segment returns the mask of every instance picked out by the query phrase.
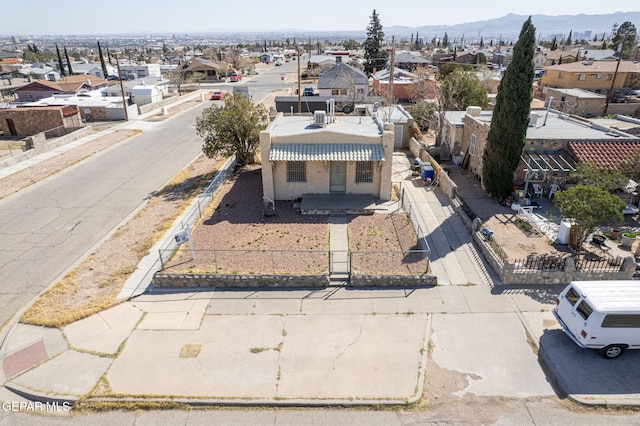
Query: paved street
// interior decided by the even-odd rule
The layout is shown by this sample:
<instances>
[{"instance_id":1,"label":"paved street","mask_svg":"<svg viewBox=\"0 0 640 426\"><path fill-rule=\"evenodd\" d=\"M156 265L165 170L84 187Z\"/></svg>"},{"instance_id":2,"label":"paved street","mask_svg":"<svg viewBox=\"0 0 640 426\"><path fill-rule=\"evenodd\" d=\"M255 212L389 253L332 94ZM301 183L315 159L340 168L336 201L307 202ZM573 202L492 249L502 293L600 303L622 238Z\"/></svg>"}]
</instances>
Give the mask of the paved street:
<instances>
[{"instance_id":1,"label":"paved street","mask_svg":"<svg viewBox=\"0 0 640 426\"><path fill-rule=\"evenodd\" d=\"M118 126L130 129L143 129L142 133L23 190L0 201L0 234L4 237L0 249L0 290L0 325L4 323L36 295L76 263L138 208L153 192L161 187L201 152L201 140L195 135L195 117L207 104L202 105L162 123L150 123L142 121L132 121Z\"/></svg>"}]
</instances>

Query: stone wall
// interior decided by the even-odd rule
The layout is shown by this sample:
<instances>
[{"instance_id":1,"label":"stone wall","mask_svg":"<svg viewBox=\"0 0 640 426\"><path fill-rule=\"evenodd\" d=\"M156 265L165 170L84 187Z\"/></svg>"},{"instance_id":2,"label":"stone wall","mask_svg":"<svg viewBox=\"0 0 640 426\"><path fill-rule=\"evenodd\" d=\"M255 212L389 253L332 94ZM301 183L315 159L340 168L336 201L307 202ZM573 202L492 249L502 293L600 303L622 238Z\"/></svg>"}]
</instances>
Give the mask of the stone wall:
<instances>
[{"instance_id":1,"label":"stone wall","mask_svg":"<svg viewBox=\"0 0 640 426\"><path fill-rule=\"evenodd\" d=\"M35 149L31 149L18 155L12 157L0 162L0 169L2 169L26 160L43 153L81 138L89 135L93 133L93 129L90 127L84 127L64 136L57 138L45 144L41 144L37 142L43 138L41 134L32 136L30 141L25 141L25 145L29 144L33 144Z\"/></svg>"},{"instance_id":2,"label":"stone wall","mask_svg":"<svg viewBox=\"0 0 640 426\"><path fill-rule=\"evenodd\" d=\"M24 137L32 135L52 129L64 126L65 122L62 112L62 107L45 107L41 108L11 108L0 110L0 129L7 135L11 135L11 131L6 120L12 120L14 125L16 135Z\"/></svg>"},{"instance_id":3,"label":"stone wall","mask_svg":"<svg viewBox=\"0 0 640 426\"><path fill-rule=\"evenodd\" d=\"M349 287L416 287L433 286L437 285L437 277L434 275L389 275L385 274L377 275L364 275L353 273L350 279Z\"/></svg>"},{"instance_id":4,"label":"stone wall","mask_svg":"<svg viewBox=\"0 0 640 426\"><path fill-rule=\"evenodd\" d=\"M183 289L194 288L311 288L324 288L328 286L329 282L329 278L327 274L317 275L282 275L236 274L166 274L161 272L154 274L153 286L157 288L179 288Z\"/></svg>"},{"instance_id":5,"label":"stone wall","mask_svg":"<svg viewBox=\"0 0 640 426\"><path fill-rule=\"evenodd\" d=\"M479 230L482 225L480 219L476 218L473 222L472 228L472 235L473 239L486 261L490 264L492 268L500 277L503 284L507 285L511 284L524 285L547 284L568 284L572 281L581 280L591 281L592 280L629 280L633 277L636 267L634 259L630 257L625 258L617 271L608 270L604 271L580 271L576 270L574 258L570 257L566 259L563 269L559 271L547 271L541 270L531 271L515 270L515 265L511 263L505 262L497 256L487 243ZM460 216L466 216L463 211L459 211Z\"/></svg>"}]
</instances>

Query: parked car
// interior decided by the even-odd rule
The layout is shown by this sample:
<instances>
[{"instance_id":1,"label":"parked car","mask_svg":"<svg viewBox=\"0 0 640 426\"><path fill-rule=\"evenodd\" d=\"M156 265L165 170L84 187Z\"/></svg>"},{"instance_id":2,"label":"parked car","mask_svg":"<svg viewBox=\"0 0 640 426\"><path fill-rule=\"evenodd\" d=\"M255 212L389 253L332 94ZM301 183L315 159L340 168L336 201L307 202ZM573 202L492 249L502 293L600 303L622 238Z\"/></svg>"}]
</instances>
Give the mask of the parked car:
<instances>
[{"instance_id":1,"label":"parked car","mask_svg":"<svg viewBox=\"0 0 640 426\"><path fill-rule=\"evenodd\" d=\"M314 96L314 89L311 87L305 87L303 90L302 96Z\"/></svg>"},{"instance_id":2,"label":"parked car","mask_svg":"<svg viewBox=\"0 0 640 426\"><path fill-rule=\"evenodd\" d=\"M611 359L618 357L627 349L640 349L640 281L611 281L573 281L562 291L556 300L556 306L553 311L564 332L580 347L598 350L604 358Z\"/></svg>"},{"instance_id":3,"label":"parked car","mask_svg":"<svg viewBox=\"0 0 640 426\"><path fill-rule=\"evenodd\" d=\"M250 73L250 75L259 75L260 73L260 71L258 70L251 70Z\"/></svg>"},{"instance_id":4,"label":"parked car","mask_svg":"<svg viewBox=\"0 0 640 426\"><path fill-rule=\"evenodd\" d=\"M211 100L223 100L225 96L225 92L223 91L217 90L213 92L211 96Z\"/></svg>"},{"instance_id":5,"label":"parked car","mask_svg":"<svg viewBox=\"0 0 640 426\"><path fill-rule=\"evenodd\" d=\"M280 61L276 61L275 64L275 66L280 66L284 64Z\"/></svg>"},{"instance_id":6,"label":"parked car","mask_svg":"<svg viewBox=\"0 0 640 426\"><path fill-rule=\"evenodd\" d=\"M229 80L232 82L237 82L241 80L242 80L242 74L240 73L235 72L230 75Z\"/></svg>"}]
</instances>

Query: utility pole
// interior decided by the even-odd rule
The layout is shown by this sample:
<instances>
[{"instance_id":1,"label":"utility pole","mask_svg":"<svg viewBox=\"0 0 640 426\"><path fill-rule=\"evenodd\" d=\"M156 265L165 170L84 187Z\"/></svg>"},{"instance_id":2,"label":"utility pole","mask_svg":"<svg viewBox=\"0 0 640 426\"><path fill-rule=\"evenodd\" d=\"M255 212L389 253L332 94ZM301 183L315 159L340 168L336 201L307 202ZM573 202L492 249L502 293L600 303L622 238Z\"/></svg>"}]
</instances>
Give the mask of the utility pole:
<instances>
[{"instance_id":1,"label":"utility pole","mask_svg":"<svg viewBox=\"0 0 640 426\"><path fill-rule=\"evenodd\" d=\"M605 109L604 110L603 115L607 115L608 110L611 99L613 92L615 83L623 53L629 31L624 35L618 56L618 60L616 66L612 80L609 92L607 93Z\"/></svg>"},{"instance_id":2,"label":"utility pole","mask_svg":"<svg viewBox=\"0 0 640 426\"><path fill-rule=\"evenodd\" d=\"M117 52L116 54L115 52L114 54L116 61L118 71L118 75L120 83L121 93L125 117L125 121L129 121L128 112L126 101L125 93L122 78L122 74L121 74L119 61Z\"/></svg>"},{"instance_id":3,"label":"utility pole","mask_svg":"<svg viewBox=\"0 0 640 426\"><path fill-rule=\"evenodd\" d=\"M392 46L390 64L389 78L388 91L388 98L390 98L386 100L390 103L390 106L393 105L394 93L393 88L395 68L395 36L392 36Z\"/></svg>"},{"instance_id":4,"label":"utility pole","mask_svg":"<svg viewBox=\"0 0 640 426\"><path fill-rule=\"evenodd\" d=\"M296 48L297 62L297 70L298 76L297 74L298 84L298 114L301 114L301 68L300 64L301 60L300 53L300 48L298 47Z\"/></svg>"}]
</instances>

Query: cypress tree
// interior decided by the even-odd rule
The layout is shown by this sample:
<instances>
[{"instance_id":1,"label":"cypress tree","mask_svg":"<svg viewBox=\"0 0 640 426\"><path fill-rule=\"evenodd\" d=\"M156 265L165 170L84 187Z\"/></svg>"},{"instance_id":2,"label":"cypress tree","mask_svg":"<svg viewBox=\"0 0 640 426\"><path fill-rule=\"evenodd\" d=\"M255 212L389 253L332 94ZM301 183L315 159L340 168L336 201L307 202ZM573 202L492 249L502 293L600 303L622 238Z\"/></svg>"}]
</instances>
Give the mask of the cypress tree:
<instances>
[{"instance_id":1,"label":"cypress tree","mask_svg":"<svg viewBox=\"0 0 640 426\"><path fill-rule=\"evenodd\" d=\"M513 173L517 168L525 144L527 128L529 123L530 107L532 99L532 86L534 78L534 66L533 59L535 51L535 38L536 30L529 16L523 25L517 42L514 47L512 61L507 68L499 86L494 110L483 156L482 184L490 195L501 198L510 195L513 179Z\"/></svg>"},{"instance_id":2,"label":"cypress tree","mask_svg":"<svg viewBox=\"0 0 640 426\"><path fill-rule=\"evenodd\" d=\"M104 78L107 78L108 76L108 72L105 61L104 60L102 49L99 40L98 42L98 52L100 59L102 69Z\"/></svg>"},{"instance_id":3,"label":"cypress tree","mask_svg":"<svg viewBox=\"0 0 640 426\"><path fill-rule=\"evenodd\" d=\"M60 71L61 76L65 76L65 70L63 61L57 43L55 45Z\"/></svg>"},{"instance_id":4,"label":"cypress tree","mask_svg":"<svg viewBox=\"0 0 640 426\"><path fill-rule=\"evenodd\" d=\"M64 48L64 52L67 63L68 73L69 76L73 75L73 72L70 59L67 51L66 46Z\"/></svg>"}]
</instances>

